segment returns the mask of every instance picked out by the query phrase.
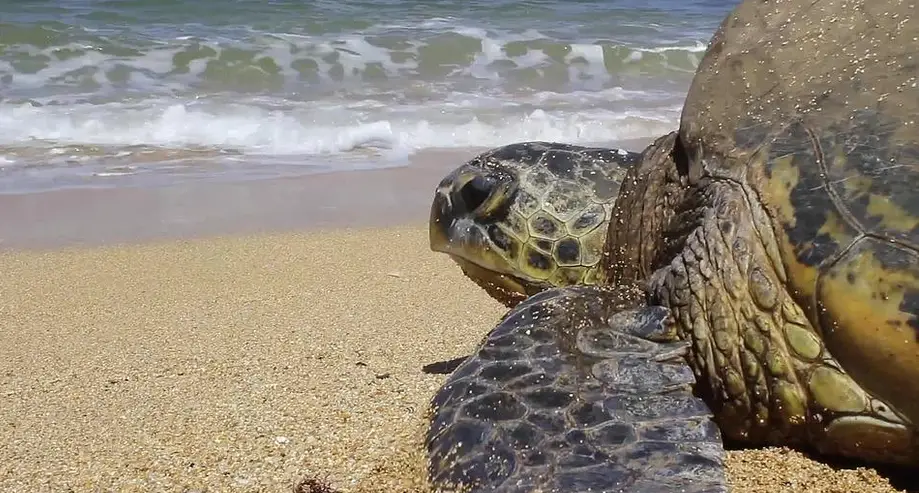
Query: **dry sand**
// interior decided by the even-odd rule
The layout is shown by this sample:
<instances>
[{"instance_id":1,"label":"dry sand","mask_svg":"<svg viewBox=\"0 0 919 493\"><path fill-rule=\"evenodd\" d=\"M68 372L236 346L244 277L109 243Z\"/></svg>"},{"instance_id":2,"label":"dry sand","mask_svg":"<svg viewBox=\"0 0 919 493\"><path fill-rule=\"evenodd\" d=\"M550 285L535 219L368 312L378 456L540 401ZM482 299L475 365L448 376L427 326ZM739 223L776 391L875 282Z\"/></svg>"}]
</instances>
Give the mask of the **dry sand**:
<instances>
[{"instance_id":1,"label":"dry sand","mask_svg":"<svg viewBox=\"0 0 919 493\"><path fill-rule=\"evenodd\" d=\"M312 475L326 477L341 491L421 491L424 461L420 442L428 400L445 377L421 374L421 364L469 353L504 310L466 279L447 258L428 252L425 229L414 227L251 236L49 251L10 251L0 255L0 420L0 491L289 491L297 480ZM838 470L784 450L731 452L730 477L739 492L886 492L894 490L873 470Z\"/></svg>"}]
</instances>

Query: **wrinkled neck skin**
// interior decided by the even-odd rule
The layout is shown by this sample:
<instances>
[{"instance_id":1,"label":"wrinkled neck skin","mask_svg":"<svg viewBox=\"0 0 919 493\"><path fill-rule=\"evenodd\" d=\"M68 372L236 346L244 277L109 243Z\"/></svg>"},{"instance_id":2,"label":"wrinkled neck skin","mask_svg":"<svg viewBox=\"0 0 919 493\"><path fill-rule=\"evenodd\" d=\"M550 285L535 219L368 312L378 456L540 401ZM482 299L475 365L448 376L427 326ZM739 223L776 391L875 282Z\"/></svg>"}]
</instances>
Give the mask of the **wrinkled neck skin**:
<instances>
[{"instance_id":1,"label":"wrinkled neck skin","mask_svg":"<svg viewBox=\"0 0 919 493\"><path fill-rule=\"evenodd\" d=\"M612 220L604 250L603 275L608 285L631 285L635 283L644 283L652 273L682 248L682 244L668 244L666 238L680 235L665 235L666 231L694 226L694 221L680 215L676 205L685 203L686 188L686 176L681 176L675 157L679 157L678 132L672 132L657 139L643 151L641 164L629 171L620 189L620 194L613 210Z\"/></svg>"}]
</instances>

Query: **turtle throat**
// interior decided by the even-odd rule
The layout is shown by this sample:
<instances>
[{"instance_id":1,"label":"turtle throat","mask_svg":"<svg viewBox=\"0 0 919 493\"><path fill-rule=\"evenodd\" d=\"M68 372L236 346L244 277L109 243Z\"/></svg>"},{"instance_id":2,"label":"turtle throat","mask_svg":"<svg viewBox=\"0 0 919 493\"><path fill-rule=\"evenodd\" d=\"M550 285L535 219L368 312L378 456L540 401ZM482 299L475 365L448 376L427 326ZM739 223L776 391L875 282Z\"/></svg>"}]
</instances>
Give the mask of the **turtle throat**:
<instances>
[{"instance_id":1,"label":"turtle throat","mask_svg":"<svg viewBox=\"0 0 919 493\"><path fill-rule=\"evenodd\" d=\"M474 282L493 298L510 308L512 308L530 296L553 286L547 284L543 285L527 281L514 275L492 271L460 257L451 255L454 261L458 264L465 275Z\"/></svg>"}]
</instances>

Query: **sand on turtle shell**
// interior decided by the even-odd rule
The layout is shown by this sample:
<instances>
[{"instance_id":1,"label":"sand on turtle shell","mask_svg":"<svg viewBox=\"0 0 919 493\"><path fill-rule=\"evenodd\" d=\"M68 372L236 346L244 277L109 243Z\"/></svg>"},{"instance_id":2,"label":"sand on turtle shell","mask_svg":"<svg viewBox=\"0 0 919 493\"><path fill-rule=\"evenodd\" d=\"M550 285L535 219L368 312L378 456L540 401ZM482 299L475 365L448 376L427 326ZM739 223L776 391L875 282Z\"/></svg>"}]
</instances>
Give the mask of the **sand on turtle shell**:
<instances>
[{"instance_id":1,"label":"sand on turtle shell","mask_svg":"<svg viewBox=\"0 0 919 493\"><path fill-rule=\"evenodd\" d=\"M290 491L296 482L307 477L327 478L337 490L359 492L426 491L421 436L428 401L445 377L421 374L421 364L468 353L505 310L462 276L450 259L429 252L423 226L250 236L48 251L11 251L0 254L0 420L0 491ZM791 451L774 450L731 452L728 472L737 492L895 492L884 477L869 469L836 470Z\"/></svg>"}]
</instances>

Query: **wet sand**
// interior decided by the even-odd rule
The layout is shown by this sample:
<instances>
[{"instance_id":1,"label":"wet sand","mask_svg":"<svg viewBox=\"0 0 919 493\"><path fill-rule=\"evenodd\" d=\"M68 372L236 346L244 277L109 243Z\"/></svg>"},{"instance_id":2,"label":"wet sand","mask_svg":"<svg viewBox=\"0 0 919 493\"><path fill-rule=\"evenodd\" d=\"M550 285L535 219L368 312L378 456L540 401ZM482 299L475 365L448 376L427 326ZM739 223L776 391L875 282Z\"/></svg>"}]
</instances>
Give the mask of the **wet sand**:
<instances>
[{"instance_id":1,"label":"wet sand","mask_svg":"<svg viewBox=\"0 0 919 493\"><path fill-rule=\"evenodd\" d=\"M5 204L21 206L16 217L6 208L0 224L0 273L0 444L0 491L289 491L302 478L321 477L343 492L425 492L422 435L428 401L445 377L421 374L420 365L469 353L505 310L465 278L448 258L429 252L424 222L432 186L455 161L446 160L414 174L388 170L353 185L366 191L365 202L391 196L368 210L341 208L337 214L316 212L321 202L335 196L331 183L286 182L273 192L269 185L236 186L238 199L244 192L259 200L233 205L220 187L183 192L184 209L163 210L169 190L114 196L112 191L81 191L49 201L7 196ZM785 450L731 452L730 477L738 492L891 492L887 479L870 469L836 469ZM238 211L226 214L215 224L202 211ZM148 219L158 217L172 218L159 226ZM175 220L192 217L185 230ZM258 218L272 216L275 223L261 224ZM148 220L130 219L140 210ZM84 216L92 209L103 217Z\"/></svg>"},{"instance_id":2,"label":"wet sand","mask_svg":"<svg viewBox=\"0 0 919 493\"><path fill-rule=\"evenodd\" d=\"M409 166L245 181L186 181L167 186L143 186L143 177L138 178L137 187L74 188L23 194L0 194L0 248L54 248L65 246L136 243L160 240L336 228L423 224L427 218L434 187L449 171L476 154L476 150L428 150L414 157ZM641 149L645 142L634 142L634 148Z\"/></svg>"}]
</instances>

